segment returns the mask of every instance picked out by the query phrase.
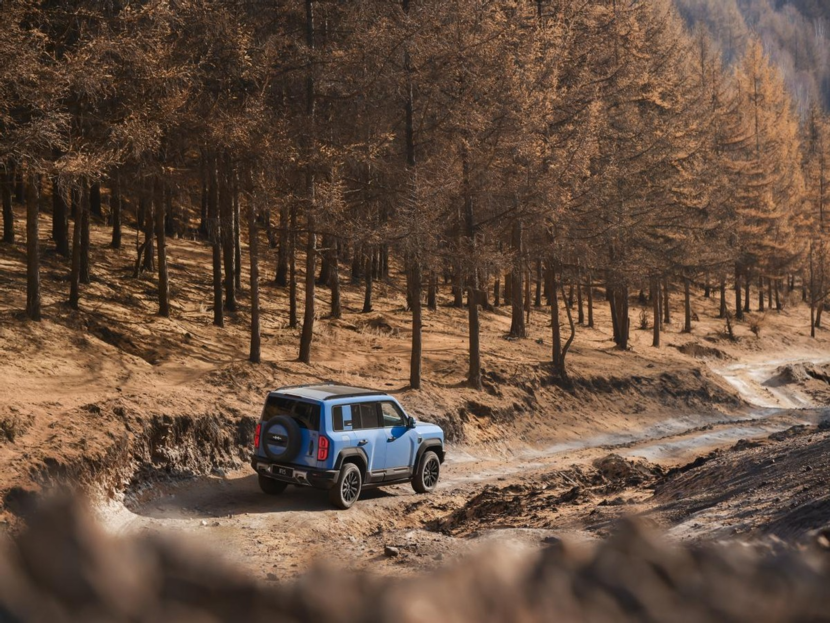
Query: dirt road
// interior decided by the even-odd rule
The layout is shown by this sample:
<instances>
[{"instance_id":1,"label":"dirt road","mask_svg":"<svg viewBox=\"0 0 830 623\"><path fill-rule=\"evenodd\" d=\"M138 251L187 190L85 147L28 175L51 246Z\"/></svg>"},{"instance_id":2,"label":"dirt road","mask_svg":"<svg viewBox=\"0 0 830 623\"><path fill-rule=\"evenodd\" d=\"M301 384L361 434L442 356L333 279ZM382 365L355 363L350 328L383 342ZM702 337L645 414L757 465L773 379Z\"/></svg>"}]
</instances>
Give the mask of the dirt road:
<instances>
[{"instance_id":1,"label":"dirt road","mask_svg":"<svg viewBox=\"0 0 830 623\"><path fill-rule=\"evenodd\" d=\"M426 497L416 495L409 486L395 486L363 493L360 502L348 512L331 510L323 492L307 489L290 488L278 498L261 494L254 474L248 469L209 478L180 482L161 490L157 488L99 505L99 513L108 529L118 533L155 532L204 545L264 580L289 577L303 572L317 562L339 564L395 575L442 564L444 560L465 554L470 548L493 539L507 540L518 547L535 547L553 532L544 530L497 530L480 532L477 539L458 539L425 529L432 522L456 509L488 484L503 485L538 479L541 474L573 465L588 465L595 459L614 452L625 457L639 457L664 466L680 465L716 448L729 446L741 439L759 438L801 424L816 424L822 417L820 410L781 408L788 404L817 407L798 384L779 385L767 404L741 417L686 416L669 419L643 430L595 437L523 452L509 457L475 455L460 447L451 448L437 491ZM766 396L765 385L782 366L803 363L796 359L783 362L756 362L716 370L739 389L748 402L758 402L759 396ZM570 529L572 538L590 537ZM771 406L776 399L783 406Z\"/></svg>"}]
</instances>

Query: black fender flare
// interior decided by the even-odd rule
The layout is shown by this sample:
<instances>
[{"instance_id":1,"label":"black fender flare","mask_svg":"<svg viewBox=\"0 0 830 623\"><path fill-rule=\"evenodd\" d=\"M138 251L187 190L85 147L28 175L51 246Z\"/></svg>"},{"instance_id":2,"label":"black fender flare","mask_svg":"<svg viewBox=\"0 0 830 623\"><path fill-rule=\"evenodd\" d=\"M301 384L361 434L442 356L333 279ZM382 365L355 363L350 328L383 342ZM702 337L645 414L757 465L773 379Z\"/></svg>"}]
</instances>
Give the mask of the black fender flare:
<instances>
[{"instance_id":1,"label":"black fender flare","mask_svg":"<svg viewBox=\"0 0 830 623\"><path fill-rule=\"evenodd\" d=\"M357 457L362 465L358 466L361 468L363 478L365 482L368 469L368 458L364 450L358 447L353 447L351 448L346 448L340 451L335 462L334 469L339 471L347 458Z\"/></svg>"},{"instance_id":2,"label":"black fender flare","mask_svg":"<svg viewBox=\"0 0 830 623\"><path fill-rule=\"evenodd\" d=\"M443 445L440 439L427 439L421 443L418 449L413 466L413 470L415 470L419 464L422 456L425 452L434 448L437 448L441 451L435 454L438 454L439 462L444 463L444 456Z\"/></svg>"}]
</instances>

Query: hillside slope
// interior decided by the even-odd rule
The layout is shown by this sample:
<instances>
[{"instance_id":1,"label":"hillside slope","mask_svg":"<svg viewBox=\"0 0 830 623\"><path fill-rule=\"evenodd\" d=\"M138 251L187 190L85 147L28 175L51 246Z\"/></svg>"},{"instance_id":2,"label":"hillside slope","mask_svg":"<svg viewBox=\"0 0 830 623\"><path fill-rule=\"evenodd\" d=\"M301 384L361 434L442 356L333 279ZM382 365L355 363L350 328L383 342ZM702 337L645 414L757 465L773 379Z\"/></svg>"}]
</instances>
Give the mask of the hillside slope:
<instances>
[{"instance_id":1,"label":"hillside slope","mask_svg":"<svg viewBox=\"0 0 830 623\"><path fill-rule=\"evenodd\" d=\"M449 307L449 289L442 287L440 309L425 316L424 390L407 390L410 315L404 308L400 275L376 286L375 312L362 315L362 290L345 285L342 320L321 319L317 326L311 366L296 362L297 330L286 327L286 293L263 280L263 365L247 363L248 311L244 289L240 308L221 330L211 325L209 248L199 241L171 240L169 249L173 300L172 319L156 317L154 276L130 278L134 249L108 250L105 227L93 226L93 283L84 289L80 312L66 306L66 261L47 251L44 258L44 321L26 322L19 310L25 306L25 267L22 244L0 246L0 382L2 434L0 438L0 495L6 510L17 511L33 490L56 479L102 484L117 491L153 474L205 473L220 466L240 466L248 456L253 428L264 390L282 385L327 380L378 387L395 393L416 416L443 424L451 441L498 453L601 434L640 430L673 414L703 414L741 410L734 386L710 369L740 358L819 356L826 351L827 336L809 339L804 308L794 303L785 312L768 314L760 339L739 325L739 342L724 339L713 301L696 294L693 305L700 319L691 335L680 334L676 323L669 326L662 349L652 349L650 331L634 330L630 352L614 350L606 307L597 303L595 329L579 327L570 360L573 385L565 387L551 381L548 365L550 343L548 311L532 309L528 340L508 341L509 310L499 308L481 315L485 392L465 388L466 310ZM268 251L262 265L273 266L273 251ZM321 297L318 309L326 309L328 302Z\"/></svg>"}]
</instances>

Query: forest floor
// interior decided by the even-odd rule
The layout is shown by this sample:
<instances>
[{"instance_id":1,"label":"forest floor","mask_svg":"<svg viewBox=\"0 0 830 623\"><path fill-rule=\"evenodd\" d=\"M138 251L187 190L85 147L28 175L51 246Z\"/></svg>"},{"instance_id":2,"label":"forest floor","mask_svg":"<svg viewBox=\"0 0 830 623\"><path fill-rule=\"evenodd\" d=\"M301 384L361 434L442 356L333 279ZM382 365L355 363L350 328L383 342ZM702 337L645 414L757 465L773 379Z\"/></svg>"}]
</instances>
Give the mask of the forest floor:
<instances>
[{"instance_id":1,"label":"forest floor","mask_svg":"<svg viewBox=\"0 0 830 623\"><path fill-rule=\"evenodd\" d=\"M827 492L816 485L828 480L828 432L817 430L829 401L830 332L820 330L816 340L809 337L809 311L792 292L784 311L764 314L760 338L738 323L736 342L724 337L716 301L694 291L694 332L682 334L680 295L659 349L651 348L651 330L633 329L629 352L614 349L607 306L597 288L594 329L579 326L569 360L572 382L567 388L549 380L550 326L545 308L532 309L527 340L509 340L510 313L506 307L482 313L483 393L463 387L466 368L466 310L450 308L448 287L442 287L438 311L425 312L423 390L407 390L410 314L405 310L400 276L375 284L375 312L362 315L363 288L343 283L343 319L327 319L329 289L319 288L312 365L296 362L299 331L287 327L287 292L272 285L276 252L262 251L262 365L248 364L247 265L243 270L238 312L226 314L225 329L212 326L210 249L198 240L168 240L173 317L158 318L154 274L132 279L135 231L126 228L123 249L109 250L107 227L92 225L92 284L83 287L80 312L68 308L68 264L42 240L43 322L25 321L25 249L22 242L0 247L0 522L18 525L43 486L83 486L100 497L99 515L113 532L173 532L211 545L264 580L294 576L319 559L396 574L438 565L494 538L530 548L558 538L591 539L604 535L615 518L628 513L646 514L682 539L745 534L800 538L829 519ZM320 380L371 386L391 392L418 418L442 423L451 442L438 491L423 498L402 485L368 493L348 513L331 511L320 491L290 489L278 499L261 495L246 461L264 392L276 386ZM787 521L787 513L806 511L810 520ZM632 307L632 327L638 325L639 308Z\"/></svg>"}]
</instances>

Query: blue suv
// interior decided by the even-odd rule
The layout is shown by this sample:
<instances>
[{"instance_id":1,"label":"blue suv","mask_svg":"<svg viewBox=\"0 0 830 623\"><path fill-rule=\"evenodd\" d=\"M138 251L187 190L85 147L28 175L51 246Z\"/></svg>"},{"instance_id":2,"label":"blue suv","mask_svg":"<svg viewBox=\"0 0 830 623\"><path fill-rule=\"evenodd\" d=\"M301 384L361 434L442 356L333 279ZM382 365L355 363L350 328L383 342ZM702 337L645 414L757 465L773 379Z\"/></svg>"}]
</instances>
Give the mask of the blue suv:
<instances>
[{"instance_id":1,"label":"blue suv","mask_svg":"<svg viewBox=\"0 0 830 623\"><path fill-rule=\"evenodd\" d=\"M255 450L251 465L258 475L260 488L267 494L280 494L291 484L328 490L331 504L344 510L352 506L364 488L411 482L415 492L425 493L435 489L445 455L443 430L436 425L419 422L407 414L396 400L385 393L361 388L329 384L282 387L268 394L255 434Z\"/></svg>"}]
</instances>

